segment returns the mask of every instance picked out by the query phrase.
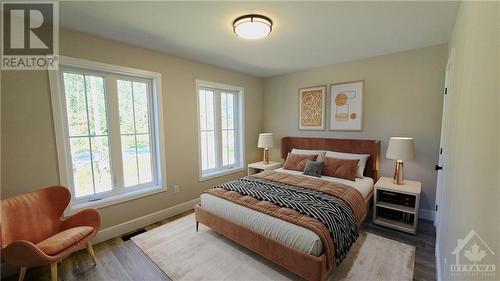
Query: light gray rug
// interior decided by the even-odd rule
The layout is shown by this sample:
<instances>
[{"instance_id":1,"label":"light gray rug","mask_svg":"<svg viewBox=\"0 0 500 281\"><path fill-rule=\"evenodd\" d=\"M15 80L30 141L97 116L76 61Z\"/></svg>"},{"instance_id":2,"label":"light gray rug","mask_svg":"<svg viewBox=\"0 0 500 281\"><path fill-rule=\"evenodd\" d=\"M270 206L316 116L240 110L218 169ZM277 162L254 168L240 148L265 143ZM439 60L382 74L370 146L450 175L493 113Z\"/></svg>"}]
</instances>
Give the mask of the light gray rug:
<instances>
[{"instance_id":1,"label":"light gray rug","mask_svg":"<svg viewBox=\"0 0 500 281\"><path fill-rule=\"evenodd\" d=\"M131 239L173 280L260 280L301 280L301 278L293 274L239 245L227 239L206 227L200 224L199 232L195 233L195 225L194 214L192 214L136 236ZM382 280L395 280L399 281L412 280L415 260L415 247L368 233L362 232L356 243L351 249L347 258L335 269L329 280L351 280L355 281Z\"/></svg>"}]
</instances>

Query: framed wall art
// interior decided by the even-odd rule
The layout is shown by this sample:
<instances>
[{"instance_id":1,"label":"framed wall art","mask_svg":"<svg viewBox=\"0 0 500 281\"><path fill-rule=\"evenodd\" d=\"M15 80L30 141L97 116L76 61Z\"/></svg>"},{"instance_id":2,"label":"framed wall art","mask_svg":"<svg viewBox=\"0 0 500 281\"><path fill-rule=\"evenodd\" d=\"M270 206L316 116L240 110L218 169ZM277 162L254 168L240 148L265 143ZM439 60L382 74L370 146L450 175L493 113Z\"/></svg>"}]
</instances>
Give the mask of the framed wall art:
<instances>
[{"instance_id":1,"label":"framed wall art","mask_svg":"<svg viewBox=\"0 0 500 281\"><path fill-rule=\"evenodd\" d=\"M317 86L315 87L311 87L299 89L299 130L325 130L325 115L326 93L326 86Z\"/></svg>"},{"instance_id":2,"label":"framed wall art","mask_svg":"<svg viewBox=\"0 0 500 281\"><path fill-rule=\"evenodd\" d=\"M364 81L352 81L354 82L349 82L330 85L330 130L339 131L362 131L363 121L363 87Z\"/></svg>"}]
</instances>

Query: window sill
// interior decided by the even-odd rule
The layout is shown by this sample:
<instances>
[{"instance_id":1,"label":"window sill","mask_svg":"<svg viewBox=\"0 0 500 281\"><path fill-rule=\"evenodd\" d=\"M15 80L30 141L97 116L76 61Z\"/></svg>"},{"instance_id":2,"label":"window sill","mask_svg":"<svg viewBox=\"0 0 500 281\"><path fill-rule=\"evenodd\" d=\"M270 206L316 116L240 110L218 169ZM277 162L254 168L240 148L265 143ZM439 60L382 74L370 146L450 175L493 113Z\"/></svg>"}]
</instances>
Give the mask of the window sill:
<instances>
[{"instance_id":1,"label":"window sill","mask_svg":"<svg viewBox=\"0 0 500 281\"><path fill-rule=\"evenodd\" d=\"M70 203L69 208L65 211L64 215L67 216L74 214L81 210L88 208L93 208L98 209L110 206L137 199L159 193L167 191L167 187L157 186L150 187L144 188L141 189L113 195L107 196L99 200L95 201L90 201Z\"/></svg>"},{"instance_id":2,"label":"window sill","mask_svg":"<svg viewBox=\"0 0 500 281\"><path fill-rule=\"evenodd\" d=\"M234 167L234 168L223 170L205 174L201 174L200 177L200 182L201 182L216 178L231 174L243 171L245 169L242 167Z\"/></svg>"}]
</instances>

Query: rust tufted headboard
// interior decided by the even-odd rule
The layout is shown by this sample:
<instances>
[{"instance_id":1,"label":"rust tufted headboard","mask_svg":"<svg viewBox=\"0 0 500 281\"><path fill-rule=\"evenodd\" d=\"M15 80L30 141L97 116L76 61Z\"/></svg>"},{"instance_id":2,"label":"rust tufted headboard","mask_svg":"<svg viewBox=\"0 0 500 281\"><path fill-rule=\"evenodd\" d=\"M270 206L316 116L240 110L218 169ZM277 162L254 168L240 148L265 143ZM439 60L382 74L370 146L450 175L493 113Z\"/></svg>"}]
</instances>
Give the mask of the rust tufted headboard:
<instances>
[{"instance_id":1,"label":"rust tufted headboard","mask_svg":"<svg viewBox=\"0 0 500 281\"><path fill-rule=\"evenodd\" d=\"M288 154L294 148L300 149L323 150L327 150L347 153L362 154L370 154L370 157L367 162L365 170L365 175L374 179L375 183L379 177L378 170L379 172L380 150L380 140L343 139L325 138L297 137L283 137L281 140L281 158L285 160Z\"/></svg>"}]
</instances>

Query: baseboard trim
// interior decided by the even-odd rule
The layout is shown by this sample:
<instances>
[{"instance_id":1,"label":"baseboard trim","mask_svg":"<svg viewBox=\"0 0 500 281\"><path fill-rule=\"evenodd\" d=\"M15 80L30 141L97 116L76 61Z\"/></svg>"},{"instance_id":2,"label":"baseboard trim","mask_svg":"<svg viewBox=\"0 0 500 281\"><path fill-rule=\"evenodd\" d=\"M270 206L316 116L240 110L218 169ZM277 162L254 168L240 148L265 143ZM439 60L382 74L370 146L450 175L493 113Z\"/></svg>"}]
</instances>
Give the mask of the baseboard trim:
<instances>
[{"instance_id":1,"label":"baseboard trim","mask_svg":"<svg viewBox=\"0 0 500 281\"><path fill-rule=\"evenodd\" d=\"M435 215L435 211L430 210L426 209L420 209L419 212L419 218L422 219L434 222Z\"/></svg>"},{"instance_id":2,"label":"baseboard trim","mask_svg":"<svg viewBox=\"0 0 500 281\"><path fill-rule=\"evenodd\" d=\"M176 215L194 208L194 206L200 202L200 198L198 198L155 212L120 224L119 224L101 230L92 241L93 244L97 244L116 237L159 221Z\"/></svg>"},{"instance_id":3,"label":"baseboard trim","mask_svg":"<svg viewBox=\"0 0 500 281\"><path fill-rule=\"evenodd\" d=\"M97 244L143 227L162 220L176 215L194 208L194 206L200 202L200 199L198 198L156 212L116 225L100 230L96 236L92 241L93 244ZM1 264L0 273L2 279L13 275L19 273L19 268L2 262Z\"/></svg>"}]
</instances>

